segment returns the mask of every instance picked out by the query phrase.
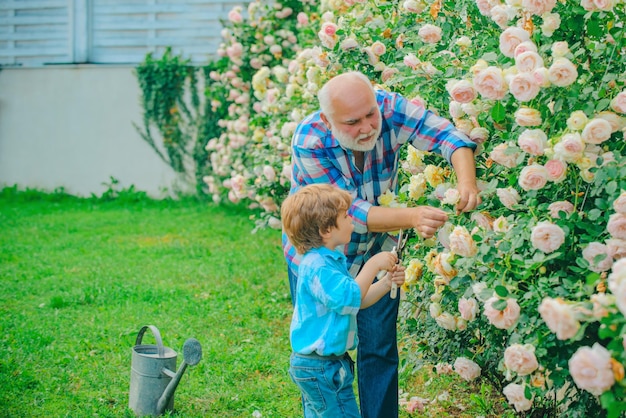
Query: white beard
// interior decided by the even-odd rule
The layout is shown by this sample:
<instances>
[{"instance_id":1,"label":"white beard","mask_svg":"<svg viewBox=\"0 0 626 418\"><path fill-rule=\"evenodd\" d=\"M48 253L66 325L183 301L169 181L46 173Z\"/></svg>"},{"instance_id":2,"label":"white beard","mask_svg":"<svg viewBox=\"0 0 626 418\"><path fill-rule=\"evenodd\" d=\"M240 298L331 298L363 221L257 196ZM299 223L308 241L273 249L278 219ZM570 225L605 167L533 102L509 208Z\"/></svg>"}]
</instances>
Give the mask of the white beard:
<instances>
[{"instance_id":1,"label":"white beard","mask_svg":"<svg viewBox=\"0 0 626 418\"><path fill-rule=\"evenodd\" d=\"M330 129L333 135L344 149L349 149L354 151L365 152L370 151L374 148L381 133L382 127L382 118L379 112L378 124L378 128L367 134L362 134L355 138L336 129ZM372 139L364 144L359 143L360 140L370 137L372 135Z\"/></svg>"}]
</instances>

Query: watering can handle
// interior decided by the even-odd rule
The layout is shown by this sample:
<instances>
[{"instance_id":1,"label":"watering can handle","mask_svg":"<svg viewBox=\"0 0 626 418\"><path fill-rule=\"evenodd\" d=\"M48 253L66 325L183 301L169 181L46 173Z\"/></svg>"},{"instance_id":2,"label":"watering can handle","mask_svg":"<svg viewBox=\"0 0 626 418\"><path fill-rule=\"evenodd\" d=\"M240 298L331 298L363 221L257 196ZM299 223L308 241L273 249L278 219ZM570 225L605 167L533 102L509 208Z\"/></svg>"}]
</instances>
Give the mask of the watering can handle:
<instances>
[{"instance_id":1,"label":"watering can handle","mask_svg":"<svg viewBox=\"0 0 626 418\"><path fill-rule=\"evenodd\" d=\"M136 340L135 345L140 345L142 341L143 336L148 327L152 332L155 338L157 346L158 354L159 357L164 357L165 351L164 345L163 345L159 330L155 326L151 325L147 325L142 327L137 336Z\"/></svg>"}]
</instances>

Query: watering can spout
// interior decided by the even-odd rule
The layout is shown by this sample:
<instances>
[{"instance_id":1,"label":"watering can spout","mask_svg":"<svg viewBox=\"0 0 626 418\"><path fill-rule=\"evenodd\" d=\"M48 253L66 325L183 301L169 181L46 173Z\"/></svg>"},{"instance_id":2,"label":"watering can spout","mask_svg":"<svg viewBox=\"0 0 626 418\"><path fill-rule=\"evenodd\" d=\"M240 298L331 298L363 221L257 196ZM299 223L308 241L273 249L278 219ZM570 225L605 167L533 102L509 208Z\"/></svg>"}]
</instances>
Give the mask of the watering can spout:
<instances>
[{"instance_id":1,"label":"watering can spout","mask_svg":"<svg viewBox=\"0 0 626 418\"><path fill-rule=\"evenodd\" d=\"M188 365L196 365L200 360L202 356L202 350L199 341L193 338L189 338L184 344L183 349L183 362L177 372L174 374L168 369L163 369L163 373L173 378L171 380L158 400L156 412L160 416L164 411L172 397Z\"/></svg>"}]
</instances>

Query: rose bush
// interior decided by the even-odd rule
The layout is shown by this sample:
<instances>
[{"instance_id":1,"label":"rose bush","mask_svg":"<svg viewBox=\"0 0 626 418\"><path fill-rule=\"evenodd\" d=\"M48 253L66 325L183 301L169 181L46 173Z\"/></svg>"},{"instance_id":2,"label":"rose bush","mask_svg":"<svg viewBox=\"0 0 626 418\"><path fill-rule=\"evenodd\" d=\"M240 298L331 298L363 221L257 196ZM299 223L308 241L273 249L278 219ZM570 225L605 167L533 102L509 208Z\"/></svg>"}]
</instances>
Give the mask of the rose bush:
<instances>
[{"instance_id":1,"label":"rose bush","mask_svg":"<svg viewBox=\"0 0 626 418\"><path fill-rule=\"evenodd\" d=\"M214 169L206 181L217 199L226 194L233 200L246 199L264 208L260 224L279 225L277 209L289 187L289 140L297 122L317 106L315 94L325 80L345 70L359 69L384 88L398 92L449 119L479 145L476 156L482 203L473 214L455 214L455 176L446 161L408 147L403 157L400 190L382 196L380 205L434 205L449 211L449 221L432 240L414 237L406 253L407 271L406 299L401 306L401 325L409 363L451 364L464 379L487 378L500 389L516 411L537 415L562 414L584 417L602 408L612 417L626 410L624 371L626 356L626 176L624 132L626 124L626 6L623 0L460 0L454 1L410 0L400 1L332 0L317 9L308 3L263 5L252 3L244 20L238 10L226 27L220 52L228 62L223 73L214 75L215 80L233 86L228 98L229 118L222 121L226 133L208 144Z\"/></svg>"}]
</instances>

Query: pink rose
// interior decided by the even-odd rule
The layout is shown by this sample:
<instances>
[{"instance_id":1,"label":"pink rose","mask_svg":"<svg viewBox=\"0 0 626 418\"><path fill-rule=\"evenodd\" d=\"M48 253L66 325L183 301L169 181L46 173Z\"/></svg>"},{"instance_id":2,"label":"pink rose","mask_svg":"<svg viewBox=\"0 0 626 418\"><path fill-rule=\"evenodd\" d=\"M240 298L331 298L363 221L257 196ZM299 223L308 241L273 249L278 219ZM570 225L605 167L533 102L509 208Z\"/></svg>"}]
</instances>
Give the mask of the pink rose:
<instances>
[{"instance_id":1,"label":"pink rose","mask_svg":"<svg viewBox=\"0 0 626 418\"><path fill-rule=\"evenodd\" d=\"M576 130L579 131L583 129L588 122L588 118L584 112L580 110L572 112L568 118L566 123L568 128L572 130Z\"/></svg>"},{"instance_id":2,"label":"pink rose","mask_svg":"<svg viewBox=\"0 0 626 418\"><path fill-rule=\"evenodd\" d=\"M322 45L327 48L332 50L335 46L337 42L337 37L328 35L322 31L320 31L319 33L318 31L318 36Z\"/></svg>"},{"instance_id":3,"label":"pink rose","mask_svg":"<svg viewBox=\"0 0 626 418\"><path fill-rule=\"evenodd\" d=\"M519 194L512 186L507 188L497 188L496 193L501 202L505 207L509 209L513 209L515 205L517 205L521 199Z\"/></svg>"},{"instance_id":4,"label":"pink rose","mask_svg":"<svg viewBox=\"0 0 626 418\"><path fill-rule=\"evenodd\" d=\"M542 34L547 37L551 37L556 29L560 28L561 20L559 13L547 13L542 16L542 24L541 26Z\"/></svg>"},{"instance_id":5,"label":"pink rose","mask_svg":"<svg viewBox=\"0 0 626 418\"><path fill-rule=\"evenodd\" d=\"M503 393L506 397L508 402L514 405L516 411L521 412L529 410L532 406L532 400L527 399L525 396L525 389L523 385L518 384L514 383L511 383L503 388Z\"/></svg>"},{"instance_id":6,"label":"pink rose","mask_svg":"<svg viewBox=\"0 0 626 418\"><path fill-rule=\"evenodd\" d=\"M522 102L532 101L538 94L540 90L540 87L532 73L521 72L515 75L511 79L509 85L509 89L512 95L518 100Z\"/></svg>"},{"instance_id":7,"label":"pink rose","mask_svg":"<svg viewBox=\"0 0 626 418\"><path fill-rule=\"evenodd\" d=\"M615 303L622 315L626 315L626 281L622 281L617 287L616 291L614 293Z\"/></svg>"},{"instance_id":8,"label":"pink rose","mask_svg":"<svg viewBox=\"0 0 626 418\"><path fill-rule=\"evenodd\" d=\"M541 87L545 88L550 86L549 75L548 68L547 70L545 67L541 67L536 69L532 72L533 78L534 78L536 83Z\"/></svg>"},{"instance_id":9,"label":"pink rose","mask_svg":"<svg viewBox=\"0 0 626 418\"><path fill-rule=\"evenodd\" d=\"M368 58L368 63L373 66L375 66L380 63L380 59L378 55L372 50L372 47L366 47L362 49L366 54Z\"/></svg>"},{"instance_id":10,"label":"pink rose","mask_svg":"<svg viewBox=\"0 0 626 418\"><path fill-rule=\"evenodd\" d=\"M574 133L568 133L562 136L559 142L554 147L554 158L560 159L569 162L575 162L583 156L585 145L580 134L576 132Z\"/></svg>"},{"instance_id":11,"label":"pink rose","mask_svg":"<svg viewBox=\"0 0 626 418\"><path fill-rule=\"evenodd\" d=\"M501 33L499 40L499 47L501 52L507 57L513 58L515 49L520 43L531 40L529 34L523 29L519 27L510 27L505 30Z\"/></svg>"},{"instance_id":12,"label":"pink rose","mask_svg":"<svg viewBox=\"0 0 626 418\"><path fill-rule=\"evenodd\" d=\"M485 142L489 137L489 132L486 128L480 127L476 127L471 130L469 136L472 141L478 144L481 144Z\"/></svg>"},{"instance_id":13,"label":"pink rose","mask_svg":"<svg viewBox=\"0 0 626 418\"><path fill-rule=\"evenodd\" d=\"M532 155L539 156L544 154L544 150L547 146L547 136L542 129L525 129L520 135L517 142L518 146L524 151Z\"/></svg>"},{"instance_id":14,"label":"pink rose","mask_svg":"<svg viewBox=\"0 0 626 418\"><path fill-rule=\"evenodd\" d=\"M440 276L444 279L445 284L449 283L450 280L456 276L458 272L450 263L452 255L451 253L445 251L436 255L433 260L433 266L434 273Z\"/></svg>"},{"instance_id":15,"label":"pink rose","mask_svg":"<svg viewBox=\"0 0 626 418\"><path fill-rule=\"evenodd\" d=\"M517 322L520 315L520 307L516 300L511 298L506 299L506 307L502 310L495 309L493 306L494 303L500 300L499 298L494 296L485 301L484 306L484 314L492 325L500 329L511 329Z\"/></svg>"},{"instance_id":16,"label":"pink rose","mask_svg":"<svg viewBox=\"0 0 626 418\"><path fill-rule=\"evenodd\" d=\"M509 168L517 167L517 161L520 155L517 148L511 143L502 143L493 148L490 154L490 158L497 163Z\"/></svg>"},{"instance_id":17,"label":"pink rose","mask_svg":"<svg viewBox=\"0 0 626 418\"><path fill-rule=\"evenodd\" d=\"M509 21L516 16L516 10L512 7L508 5L502 4L498 4L491 8L490 12L490 16L493 21L502 29L506 29L509 25Z\"/></svg>"},{"instance_id":18,"label":"pink rose","mask_svg":"<svg viewBox=\"0 0 626 418\"><path fill-rule=\"evenodd\" d=\"M412 0L405 0L403 4L403 8L407 11L413 13L420 13L424 10L425 6L423 2L422 1Z\"/></svg>"},{"instance_id":19,"label":"pink rose","mask_svg":"<svg viewBox=\"0 0 626 418\"><path fill-rule=\"evenodd\" d=\"M551 203L548 207L548 209L552 218L559 218L559 212L564 212L568 215L573 213L575 209L573 204L567 201L559 201Z\"/></svg>"},{"instance_id":20,"label":"pink rose","mask_svg":"<svg viewBox=\"0 0 626 418\"><path fill-rule=\"evenodd\" d=\"M539 190L543 188L546 184L548 179L548 173L545 167L538 164L533 164L523 168L519 174L518 183L522 189L527 191L532 190Z\"/></svg>"},{"instance_id":21,"label":"pink rose","mask_svg":"<svg viewBox=\"0 0 626 418\"><path fill-rule=\"evenodd\" d=\"M551 48L552 54L553 57L556 58L565 56L566 54L570 52L567 42L563 41L558 41L553 43Z\"/></svg>"},{"instance_id":22,"label":"pink rose","mask_svg":"<svg viewBox=\"0 0 626 418\"><path fill-rule=\"evenodd\" d=\"M258 201L262 208L267 212L274 212L279 210L279 208L271 197L266 197L268 198L263 198Z\"/></svg>"},{"instance_id":23,"label":"pink rose","mask_svg":"<svg viewBox=\"0 0 626 418\"><path fill-rule=\"evenodd\" d=\"M477 97L477 93L473 85L470 81L466 80L452 80L446 87L448 92L453 100L459 103L468 103L473 101Z\"/></svg>"},{"instance_id":24,"label":"pink rose","mask_svg":"<svg viewBox=\"0 0 626 418\"><path fill-rule=\"evenodd\" d=\"M469 381L473 380L480 376L481 372L481 368L478 364L467 358L463 357L458 357L454 363L454 369L464 380Z\"/></svg>"},{"instance_id":25,"label":"pink rose","mask_svg":"<svg viewBox=\"0 0 626 418\"><path fill-rule=\"evenodd\" d=\"M594 343L593 347L583 346L578 349L568 362L570 374L577 386L581 389L586 390L596 396L600 395L611 388L615 382L615 378L612 369L610 352L600 344Z\"/></svg>"},{"instance_id":26,"label":"pink rose","mask_svg":"<svg viewBox=\"0 0 626 418\"><path fill-rule=\"evenodd\" d=\"M454 225L448 222L447 222L442 226L441 226L437 232L437 239L438 241L444 248L449 249L450 247L450 235L453 229L454 229Z\"/></svg>"},{"instance_id":27,"label":"pink rose","mask_svg":"<svg viewBox=\"0 0 626 418\"><path fill-rule=\"evenodd\" d=\"M575 65L568 59L564 57L560 57L555 59L553 63L548 70L550 82L555 85L561 87L565 87L570 85L574 83L578 76L577 70Z\"/></svg>"},{"instance_id":28,"label":"pink rose","mask_svg":"<svg viewBox=\"0 0 626 418\"><path fill-rule=\"evenodd\" d=\"M420 63L420 60L412 53L410 53L405 56L403 60L404 64L411 68L411 69L415 70Z\"/></svg>"},{"instance_id":29,"label":"pink rose","mask_svg":"<svg viewBox=\"0 0 626 418\"><path fill-rule=\"evenodd\" d=\"M509 223L506 217L502 216L496 218L493 223L493 231L499 233L506 233L513 227Z\"/></svg>"},{"instance_id":30,"label":"pink rose","mask_svg":"<svg viewBox=\"0 0 626 418\"><path fill-rule=\"evenodd\" d=\"M475 76L473 82L475 88L485 99L500 100L505 96L508 91L508 87L501 69L494 66L490 66L478 72Z\"/></svg>"},{"instance_id":31,"label":"pink rose","mask_svg":"<svg viewBox=\"0 0 626 418\"><path fill-rule=\"evenodd\" d=\"M626 118L620 116L613 112L609 111L602 111L595 116L599 118L603 119L610 123L611 127L611 132L614 133L626 127Z\"/></svg>"},{"instance_id":32,"label":"pink rose","mask_svg":"<svg viewBox=\"0 0 626 418\"><path fill-rule=\"evenodd\" d=\"M309 20L307 14L303 12L299 12L297 16L297 23L302 26L304 26L308 25Z\"/></svg>"},{"instance_id":33,"label":"pink rose","mask_svg":"<svg viewBox=\"0 0 626 418\"><path fill-rule=\"evenodd\" d=\"M533 15L540 16L551 11L556 5L556 0L522 0L521 3L522 8L528 12Z\"/></svg>"},{"instance_id":34,"label":"pink rose","mask_svg":"<svg viewBox=\"0 0 626 418\"><path fill-rule=\"evenodd\" d=\"M533 51L526 51L515 56L515 61L518 71L523 72L532 72L537 69L544 67L544 63L542 58L537 52ZM517 54L517 48L516 51Z\"/></svg>"},{"instance_id":35,"label":"pink rose","mask_svg":"<svg viewBox=\"0 0 626 418\"><path fill-rule=\"evenodd\" d=\"M535 347L529 344L524 345L518 344L512 344L511 346L507 347L504 353L504 363L505 367L521 376L529 375L537 369L539 365L535 353Z\"/></svg>"},{"instance_id":36,"label":"pink rose","mask_svg":"<svg viewBox=\"0 0 626 418\"><path fill-rule=\"evenodd\" d=\"M379 41L375 41L371 46L371 52L378 56L382 56L386 51L386 47L383 43Z\"/></svg>"},{"instance_id":37,"label":"pink rose","mask_svg":"<svg viewBox=\"0 0 626 418\"><path fill-rule=\"evenodd\" d=\"M626 257L626 240L612 238L606 240L605 243L607 245L608 251L611 257L616 260Z\"/></svg>"},{"instance_id":38,"label":"pink rose","mask_svg":"<svg viewBox=\"0 0 626 418\"><path fill-rule=\"evenodd\" d=\"M456 226L452 231L449 237L450 243L450 251L461 256L466 257L473 257L478 253L478 249L476 244L467 230L464 226Z\"/></svg>"},{"instance_id":39,"label":"pink rose","mask_svg":"<svg viewBox=\"0 0 626 418\"><path fill-rule=\"evenodd\" d=\"M486 213L480 212L475 211L471 213L470 218L473 221L480 227L486 230L491 230L492 226L493 218Z\"/></svg>"},{"instance_id":40,"label":"pink rose","mask_svg":"<svg viewBox=\"0 0 626 418\"><path fill-rule=\"evenodd\" d=\"M487 0L476 0L476 4L478 8L480 13L484 16L490 17L490 10L492 9L493 5L493 1Z\"/></svg>"},{"instance_id":41,"label":"pink rose","mask_svg":"<svg viewBox=\"0 0 626 418\"><path fill-rule=\"evenodd\" d=\"M538 49L536 45L533 41L529 40L521 43L517 45L514 52L515 58L520 55L526 52L531 51L537 53Z\"/></svg>"},{"instance_id":42,"label":"pink rose","mask_svg":"<svg viewBox=\"0 0 626 418\"><path fill-rule=\"evenodd\" d=\"M626 214L626 191L622 191L620 195L617 199L614 200L613 205L612 205L615 212L619 213Z\"/></svg>"},{"instance_id":43,"label":"pink rose","mask_svg":"<svg viewBox=\"0 0 626 418\"><path fill-rule=\"evenodd\" d=\"M451 314L447 312L444 312L434 318L437 325L444 329L451 331L455 331L457 329L456 320Z\"/></svg>"},{"instance_id":44,"label":"pink rose","mask_svg":"<svg viewBox=\"0 0 626 418\"><path fill-rule=\"evenodd\" d=\"M602 272L606 271L610 269L613 263L613 259L609 254L609 250L606 245L598 242L591 242L585 248L582 253L584 259L588 261L590 270L596 272Z\"/></svg>"},{"instance_id":45,"label":"pink rose","mask_svg":"<svg viewBox=\"0 0 626 418\"><path fill-rule=\"evenodd\" d=\"M622 213L615 213L610 216L609 221L607 225L607 230L613 238L622 239L626 239L626 214Z\"/></svg>"},{"instance_id":46,"label":"pink rose","mask_svg":"<svg viewBox=\"0 0 626 418\"><path fill-rule=\"evenodd\" d=\"M608 277L608 286L612 293L616 294L622 283L626 283L626 258L622 258L613 263L612 270Z\"/></svg>"},{"instance_id":47,"label":"pink rose","mask_svg":"<svg viewBox=\"0 0 626 418\"><path fill-rule=\"evenodd\" d=\"M234 7L228 14L228 18L231 22L236 23L241 23L243 20L242 16L238 7Z\"/></svg>"},{"instance_id":48,"label":"pink rose","mask_svg":"<svg viewBox=\"0 0 626 418\"><path fill-rule=\"evenodd\" d=\"M599 10L606 11L610 11L613 9L614 5L617 2L614 0L592 0L595 7Z\"/></svg>"},{"instance_id":49,"label":"pink rose","mask_svg":"<svg viewBox=\"0 0 626 418\"><path fill-rule=\"evenodd\" d=\"M516 123L520 126L536 126L541 125L542 121L541 114L538 110L525 107L522 107L516 111L514 115Z\"/></svg>"},{"instance_id":50,"label":"pink rose","mask_svg":"<svg viewBox=\"0 0 626 418\"><path fill-rule=\"evenodd\" d=\"M462 318L467 321L473 321L476 317L479 311L478 302L473 298L461 298L458 302L458 308Z\"/></svg>"},{"instance_id":51,"label":"pink rose","mask_svg":"<svg viewBox=\"0 0 626 418\"><path fill-rule=\"evenodd\" d=\"M352 50L358 47L359 45L357 41L353 38L351 37L347 37L342 40L340 44L340 48L344 51L347 51Z\"/></svg>"},{"instance_id":52,"label":"pink rose","mask_svg":"<svg viewBox=\"0 0 626 418\"><path fill-rule=\"evenodd\" d=\"M336 32L338 28L337 25L331 22L325 22L322 24L321 31L322 33L328 36L336 36Z\"/></svg>"},{"instance_id":53,"label":"pink rose","mask_svg":"<svg viewBox=\"0 0 626 418\"><path fill-rule=\"evenodd\" d=\"M611 107L614 111L619 113L626 114L626 90L620 92L616 97L612 99L611 103Z\"/></svg>"},{"instance_id":54,"label":"pink rose","mask_svg":"<svg viewBox=\"0 0 626 418\"><path fill-rule=\"evenodd\" d=\"M531 242L533 247L545 253L550 253L558 249L565 241L565 232L557 225L547 221L540 221L531 231Z\"/></svg>"},{"instance_id":55,"label":"pink rose","mask_svg":"<svg viewBox=\"0 0 626 418\"><path fill-rule=\"evenodd\" d=\"M436 373L439 374L443 374L445 375L450 374L454 372L452 365L448 363L438 363L435 367Z\"/></svg>"},{"instance_id":56,"label":"pink rose","mask_svg":"<svg viewBox=\"0 0 626 418\"><path fill-rule=\"evenodd\" d=\"M396 68L387 67L382 71L381 78L384 83L390 80L395 74L399 72L400 71Z\"/></svg>"},{"instance_id":57,"label":"pink rose","mask_svg":"<svg viewBox=\"0 0 626 418\"><path fill-rule=\"evenodd\" d=\"M609 139L611 135L612 131L611 124L607 121L603 119L599 118L594 118L587 123L584 128L581 134L582 139L587 143L594 144L600 144Z\"/></svg>"},{"instance_id":58,"label":"pink rose","mask_svg":"<svg viewBox=\"0 0 626 418\"><path fill-rule=\"evenodd\" d=\"M556 334L558 340L566 340L574 337L580 328L580 324L576 318L573 310L565 302L560 299L545 298L538 307L538 311L546 324L551 331Z\"/></svg>"},{"instance_id":59,"label":"pink rose","mask_svg":"<svg viewBox=\"0 0 626 418\"><path fill-rule=\"evenodd\" d=\"M419 36L423 42L432 44L436 43L440 41L442 36L442 30L440 27L430 24L426 24L417 31Z\"/></svg>"}]
</instances>

